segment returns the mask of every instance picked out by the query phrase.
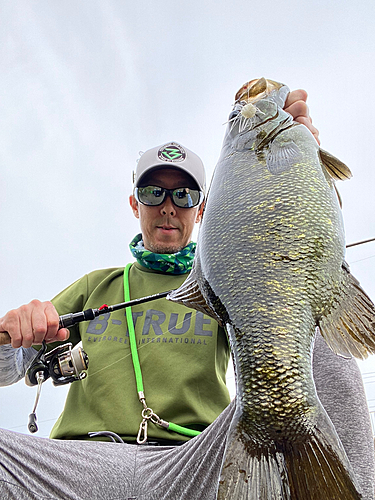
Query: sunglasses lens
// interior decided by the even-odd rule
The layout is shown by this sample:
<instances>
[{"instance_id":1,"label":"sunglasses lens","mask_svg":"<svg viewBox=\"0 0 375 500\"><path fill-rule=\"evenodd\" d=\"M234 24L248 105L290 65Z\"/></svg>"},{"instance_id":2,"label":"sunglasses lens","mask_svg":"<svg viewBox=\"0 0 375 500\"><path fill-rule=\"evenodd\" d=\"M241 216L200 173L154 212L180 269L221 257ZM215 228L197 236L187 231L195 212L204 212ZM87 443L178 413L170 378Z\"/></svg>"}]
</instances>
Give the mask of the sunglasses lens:
<instances>
[{"instance_id":1,"label":"sunglasses lens","mask_svg":"<svg viewBox=\"0 0 375 500\"><path fill-rule=\"evenodd\" d=\"M136 199L142 204L150 206L157 206L163 204L167 192L172 196L173 203L180 208L191 208L196 206L203 201L203 194L198 190L187 188L179 188L172 191L156 186L148 186L144 187L140 187L136 188L135 193Z\"/></svg>"},{"instance_id":2,"label":"sunglasses lens","mask_svg":"<svg viewBox=\"0 0 375 500\"><path fill-rule=\"evenodd\" d=\"M187 188L180 188L173 191L172 195L174 204L179 207L184 208L190 208L194 207L199 204L200 198L200 192L201 191Z\"/></svg>"},{"instance_id":3,"label":"sunglasses lens","mask_svg":"<svg viewBox=\"0 0 375 500\"><path fill-rule=\"evenodd\" d=\"M147 186L145 187L141 187L137 188L136 193L138 201L145 205L154 206L160 205L164 201L165 195L165 189L155 186Z\"/></svg>"}]
</instances>

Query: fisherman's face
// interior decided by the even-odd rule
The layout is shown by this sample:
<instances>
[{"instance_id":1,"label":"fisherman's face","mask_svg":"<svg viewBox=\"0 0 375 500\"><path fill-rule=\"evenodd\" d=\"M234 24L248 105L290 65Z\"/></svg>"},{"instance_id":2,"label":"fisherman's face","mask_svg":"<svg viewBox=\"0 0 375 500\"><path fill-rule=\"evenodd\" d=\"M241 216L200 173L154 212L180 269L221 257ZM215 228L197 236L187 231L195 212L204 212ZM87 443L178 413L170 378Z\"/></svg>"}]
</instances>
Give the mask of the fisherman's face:
<instances>
[{"instance_id":1,"label":"fisherman's face","mask_svg":"<svg viewBox=\"0 0 375 500\"><path fill-rule=\"evenodd\" d=\"M203 203L200 207L186 208L181 208L174 205L170 196L167 196L162 204L157 206L147 206L137 202L132 194L129 199L131 207L136 218L139 218L143 241L145 249L157 253L175 253L179 251L183 248L190 242L194 224L200 221L203 213ZM142 179L142 186L152 185L168 189L175 189L181 187L187 187L191 189L197 189L196 183L189 175L178 169L172 168L162 168L153 170Z\"/></svg>"}]
</instances>

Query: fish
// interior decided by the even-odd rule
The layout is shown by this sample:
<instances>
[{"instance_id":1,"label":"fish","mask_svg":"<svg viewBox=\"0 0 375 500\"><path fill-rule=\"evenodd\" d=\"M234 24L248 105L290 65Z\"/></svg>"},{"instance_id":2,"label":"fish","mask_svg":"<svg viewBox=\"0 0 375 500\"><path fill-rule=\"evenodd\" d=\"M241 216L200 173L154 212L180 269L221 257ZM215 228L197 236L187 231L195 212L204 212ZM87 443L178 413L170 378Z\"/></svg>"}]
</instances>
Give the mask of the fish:
<instances>
[{"instance_id":1,"label":"fish","mask_svg":"<svg viewBox=\"0 0 375 500\"><path fill-rule=\"evenodd\" d=\"M228 434L217 494L218 500L357 500L362 498L348 459L333 425L317 396L312 373L312 350L318 329L329 346L339 356L364 358L375 352L375 311L374 304L351 273L345 258L345 235L336 181L352 177L350 169L334 156L320 148L308 128L298 123L283 109L289 90L284 84L262 78L247 82L236 94L219 159L213 175L197 240L196 254L192 271L182 286L167 298L210 315L226 328L233 358L236 382L236 409Z\"/></svg>"}]
</instances>

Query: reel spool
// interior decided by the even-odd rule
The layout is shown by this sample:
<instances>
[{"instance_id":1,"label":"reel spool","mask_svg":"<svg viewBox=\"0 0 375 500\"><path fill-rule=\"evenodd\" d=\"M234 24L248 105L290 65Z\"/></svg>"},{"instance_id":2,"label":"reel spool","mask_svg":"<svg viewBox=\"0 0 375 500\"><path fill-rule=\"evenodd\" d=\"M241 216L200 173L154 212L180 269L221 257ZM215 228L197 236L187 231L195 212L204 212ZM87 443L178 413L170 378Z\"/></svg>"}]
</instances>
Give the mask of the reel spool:
<instances>
[{"instance_id":1,"label":"reel spool","mask_svg":"<svg viewBox=\"0 0 375 500\"><path fill-rule=\"evenodd\" d=\"M87 355L80 345L74 347L69 343L57 347L48 353L46 353L47 346L44 342L42 347L30 365L25 376L25 381L28 386L38 385L37 376L39 372L43 372L44 381L51 377L54 385L62 385L83 379L88 375L85 371L88 367L89 360Z\"/></svg>"},{"instance_id":2,"label":"reel spool","mask_svg":"<svg viewBox=\"0 0 375 500\"><path fill-rule=\"evenodd\" d=\"M72 344L68 343L56 348L46 355L46 360L49 365L49 373L52 379L54 385L62 385L79 380L83 380L87 375L86 371L88 367L88 357L84 350L79 345L72 349Z\"/></svg>"}]
</instances>

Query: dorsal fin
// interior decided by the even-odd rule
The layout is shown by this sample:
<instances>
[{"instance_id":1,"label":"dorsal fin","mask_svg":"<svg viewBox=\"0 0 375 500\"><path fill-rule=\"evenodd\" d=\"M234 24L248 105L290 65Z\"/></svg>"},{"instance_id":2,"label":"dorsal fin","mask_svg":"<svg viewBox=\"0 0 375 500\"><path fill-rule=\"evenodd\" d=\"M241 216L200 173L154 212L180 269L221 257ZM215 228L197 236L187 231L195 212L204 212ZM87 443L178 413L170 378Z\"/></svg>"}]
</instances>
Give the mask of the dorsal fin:
<instances>
[{"instance_id":1,"label":"dorsal fin","mask_svg":"<svg viewBox=\"0 0 375 500\"><path fill-rule=\"evenodd\" d=\"M266 78L262 77L252 85L248 88L248 97L254 97L267 90L267 83Z\"/></svg>"},{"instance_id":2,"label":"dorsal fin","mask_svg":"<svg viewBox=\"0 0 375 500\"><path fill-rule=\"evenodd\" d=\"M337 180L343 180L350 179L352 176L350 169L342 162L332 155L326 151L320 148L319 153L320 159L322 163L331 177Z\"/></svg>"}]
</instances>

